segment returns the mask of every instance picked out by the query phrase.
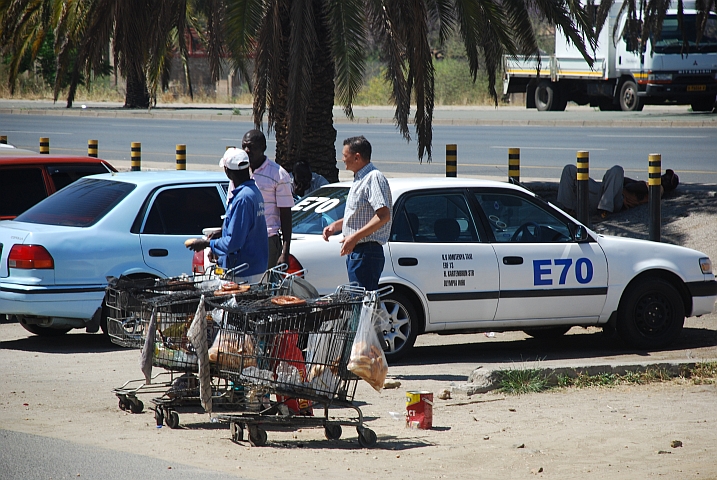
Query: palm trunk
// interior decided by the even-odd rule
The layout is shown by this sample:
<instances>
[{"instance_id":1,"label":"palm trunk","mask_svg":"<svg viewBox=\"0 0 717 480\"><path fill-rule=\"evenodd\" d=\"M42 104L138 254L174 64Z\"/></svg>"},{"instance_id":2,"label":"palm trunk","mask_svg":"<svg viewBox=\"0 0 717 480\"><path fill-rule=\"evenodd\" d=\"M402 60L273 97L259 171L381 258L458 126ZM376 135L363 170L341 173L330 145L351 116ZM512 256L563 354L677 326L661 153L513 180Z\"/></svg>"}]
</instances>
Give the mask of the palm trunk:
<instances>
[{"instance_id":1,"label":"palm trunk","mask_svg":"<svg viewBox=\"0 0 717 480\"><path fill-rule=\"evenodd\" d=\"M329 31L325 23L325 18L319 13L322 17L316 19L318 46L312 67L313 72L312 81L311 100L308 106L306 124L304 131L301 153L301 157L309 163L313 171L322 175L331 182L338 181L337 158L335 144L337 133L333 125L334 87L335 69L330 44ZM314 12L321 12L321 1L314 1Z\"/></svg>"},{"instance_id":2,"label":"palm trunk","mask_svg":"<svg viewBox=\"0 0 717 480\"><path fill-rule=\"evenodd\" d=\"M149 108L150 102L150 98L146 83L146 77L144 72L137 73L135 70L130 68L127 73L126 86L126 95L124 108Z\"/></svg>"}]
</instances>

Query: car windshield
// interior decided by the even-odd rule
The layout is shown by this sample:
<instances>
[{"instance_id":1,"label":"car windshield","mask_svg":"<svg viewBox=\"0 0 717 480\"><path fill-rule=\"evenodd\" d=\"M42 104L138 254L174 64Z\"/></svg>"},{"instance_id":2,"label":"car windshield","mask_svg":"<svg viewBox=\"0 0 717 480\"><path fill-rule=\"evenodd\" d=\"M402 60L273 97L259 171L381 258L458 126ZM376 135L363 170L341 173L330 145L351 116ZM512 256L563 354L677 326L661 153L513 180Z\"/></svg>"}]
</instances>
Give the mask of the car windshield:
<instances>
[{"instance_id":1,"label":"car windshield","mask_svg":"<svg viewBox=\"0 0 717 480\"><path fill-rule=\"evenodd\" d=\"M717 52L717 16L711 15L707 20L706 27L699 44L696 43L697 35L697 30L699 26L697 22L697 15L692 14L684 15L682 26L691 51L702 53L710 53ZM660 37L654 41L654 51L660 53L678 53L682 50L683 33L679 26L677 15L667 15L664 20Z\"/></svg>"},{"instance_id":2,"label":"car windshield","mask_svg":"<svg viewBox=\"0 0 717 480\"><path fill-rule=\"evenodd\" d=\"M302 199L292 208L292 227L293 233L310 234L321 234L324 228L336 220L343 218L348 187L323 187Z\"/></svg>"},{"instance_id":3,"label":"car windshield","mask_svg":"<svg viewBox=\"0 0 717 480\"><path fill-rule=\"evenodd\" d=\"M22 222L63 226L89 227L99 221L136 187L132 184L107 180L85 178L70 185L39 203L16 218L16 221Z\"/></svg>"}]
</instances>

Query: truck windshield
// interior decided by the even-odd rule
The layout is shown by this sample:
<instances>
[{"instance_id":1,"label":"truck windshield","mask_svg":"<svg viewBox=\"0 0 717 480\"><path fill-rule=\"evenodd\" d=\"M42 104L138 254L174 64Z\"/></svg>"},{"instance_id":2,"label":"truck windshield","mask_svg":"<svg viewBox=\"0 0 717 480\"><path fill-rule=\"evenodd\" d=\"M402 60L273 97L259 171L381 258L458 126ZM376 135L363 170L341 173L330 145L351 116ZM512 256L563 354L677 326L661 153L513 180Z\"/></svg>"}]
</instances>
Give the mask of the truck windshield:
<instances>
[{"instance_id":1,"label":"truck windshield","mask_svg":"<svg viewBox=\"0 0 717 480\"><path fill-rule=\"evenodd\" d=\"M705 30L699 44L696 43L698 26L696 14L686 14L684 17L683 26L689 45L689 52L700 53L710 53L717 52L717 16L711 14L708 20ZM654 49L655 53L681 53L683 38L683 33L678 24L678 20L676 15L667 15L664 20L660 39L656 40L653 39Z\"/></svg>"}]
</instances>

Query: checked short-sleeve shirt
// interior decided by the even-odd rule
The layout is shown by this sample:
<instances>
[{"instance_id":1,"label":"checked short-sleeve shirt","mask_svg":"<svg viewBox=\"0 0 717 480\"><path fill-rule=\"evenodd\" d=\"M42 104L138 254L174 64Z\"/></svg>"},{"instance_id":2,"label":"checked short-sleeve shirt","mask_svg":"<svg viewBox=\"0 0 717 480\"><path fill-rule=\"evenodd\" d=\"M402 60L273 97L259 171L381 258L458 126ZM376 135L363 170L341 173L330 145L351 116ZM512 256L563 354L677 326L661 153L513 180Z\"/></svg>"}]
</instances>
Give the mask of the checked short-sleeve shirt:
<instances>
[{"instance_id":1,"label":"checked short-sleeve shirt","mask_svg":"<svg viewBox=\"0 0 717 480\"><path fill-rule=\"evenodd\" d=\"M362 239L359 243L374 241L382 245L388 241L392 223L392 197L387 178L371 163L369 163L355 174L353 183L348 193L347 197L343 223L343 233L345 237L359 230L368 223L378 209L388 207L391 216L390 220L375 232Z\"/></svg>"}]
</instances>

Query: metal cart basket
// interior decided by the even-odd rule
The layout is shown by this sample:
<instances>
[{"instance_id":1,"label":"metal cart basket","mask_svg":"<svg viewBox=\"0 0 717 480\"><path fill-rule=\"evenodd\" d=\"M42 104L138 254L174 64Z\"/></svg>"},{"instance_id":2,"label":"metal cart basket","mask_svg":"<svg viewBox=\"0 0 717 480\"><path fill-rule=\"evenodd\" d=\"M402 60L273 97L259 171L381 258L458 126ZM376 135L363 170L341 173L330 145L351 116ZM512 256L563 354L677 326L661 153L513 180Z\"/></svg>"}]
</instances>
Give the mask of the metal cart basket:
<instances>
[{"instance_id":1,"label":"metal cart basket","mask_svg":"<svg viewBox=\"0 0 717 480\"><path fill-rule=\"evenodd\" d=\"M209 306L223 310L224 316L220 322L220 341L216 366L221 375L244 387L247 398L247 409L242 412L217 415L218 420L230 423L231 439L236 442L242 441L246 428L251 445L264 445L267 440L266 430L308 427L323 427L328 439L340 439L343 424L356 427L360 446L371 447L377 442L375 433L363 425L363 413L353 402L359 378L347 369L353 343L364 302L364 290L345 286L338 289L334 294L298 304L277 305L278 297L255 301L240 301L231 306L211 299L206 300ZM356 413L349 418L329 417L330 408L348 409ZM314 416L318 409L324 414Z\"/></svg>"}]
</instances>

